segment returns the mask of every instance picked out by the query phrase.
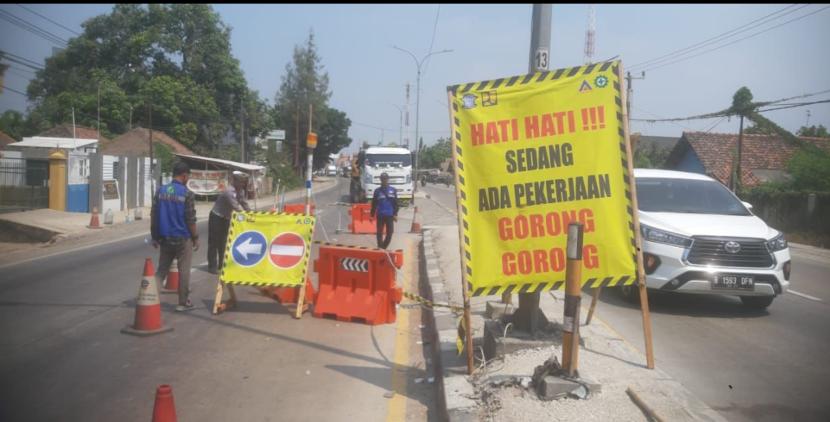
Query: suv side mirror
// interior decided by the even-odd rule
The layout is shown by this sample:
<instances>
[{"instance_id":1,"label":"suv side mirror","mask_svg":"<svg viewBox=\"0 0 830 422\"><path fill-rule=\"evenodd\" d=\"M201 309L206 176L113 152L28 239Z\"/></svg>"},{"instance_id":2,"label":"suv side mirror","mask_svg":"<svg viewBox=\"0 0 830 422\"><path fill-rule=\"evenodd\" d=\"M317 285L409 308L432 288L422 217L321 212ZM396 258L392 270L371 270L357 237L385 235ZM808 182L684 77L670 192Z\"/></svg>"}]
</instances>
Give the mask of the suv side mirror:
<instances>
[{"instance_id":1,"label":"suv side mirror","mask_svg":"<svg viewBox=\"0 0 830 422\"><path fill-rule=\"evenodd\" d=\"M753 208L752 204L748 203L749 202L742 201L742 203L748 210L752 211L753 209Z\"/></svg>"}]
</instances>

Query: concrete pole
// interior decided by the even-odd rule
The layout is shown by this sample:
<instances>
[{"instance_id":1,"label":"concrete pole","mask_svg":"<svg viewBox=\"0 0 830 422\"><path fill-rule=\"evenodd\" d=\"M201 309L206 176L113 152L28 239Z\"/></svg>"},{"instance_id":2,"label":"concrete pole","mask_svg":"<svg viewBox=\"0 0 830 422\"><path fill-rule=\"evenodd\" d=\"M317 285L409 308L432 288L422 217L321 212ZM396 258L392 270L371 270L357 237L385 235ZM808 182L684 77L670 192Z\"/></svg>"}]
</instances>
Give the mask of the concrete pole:
<instances>
[{"instance_id":1,"label":"concrete pole","mask_svg":"<svg viewBox=\"0 0 830 422\"><path fill-rule=\"evenodd\" d=\"M533 73L548 70L550 60L551 4L534 4L532 9L531 38L529 65L529 73ZM537 290L533 293L519 293L519 306L514 315L514 325L516 329L535 334L545 317L540 318L541 311L539 307L540 296L541 292ZM504 293L502 297L502 303L512 303L511 294Z\"/></svg>"},{"instance_id":2,"label":"concrete pole","mask_svg":"<svg viewBox=\"0 0 830 422\"><path fill-rule=\"evenodd\" d=\"M577 376L580 313L581 291L581 281L583 236L583 223L570 223L568 228L566 278L566 291L563 324L562 365L570 377Z\"/></svg>"}]
</instances>

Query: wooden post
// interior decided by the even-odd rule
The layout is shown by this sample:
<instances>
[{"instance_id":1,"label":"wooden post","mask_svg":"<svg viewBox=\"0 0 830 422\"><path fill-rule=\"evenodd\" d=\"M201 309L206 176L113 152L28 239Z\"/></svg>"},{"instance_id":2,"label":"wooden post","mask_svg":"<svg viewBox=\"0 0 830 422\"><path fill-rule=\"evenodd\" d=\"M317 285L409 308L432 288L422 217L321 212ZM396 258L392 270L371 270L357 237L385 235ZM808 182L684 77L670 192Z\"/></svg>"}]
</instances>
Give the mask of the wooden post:
<instances>
[{"instance_id":1,"label":"wooden post","mask_svg":"<svg viewBox=\"0 0 830 422\"><path fill-rule=\"evenodd\" d=\"M581 290L582 251L583 247L583 224L579 222L571 222L568 227L566 276L566 290L563 327L562 365L570 377L576 376L578 364L579 337Z\"/></svg>"},{"instance_id":2,"label":"wooden post","mask_svg":"<svg viewBox=\"0 0 830 422\"><path fill-rule=\"evenodd\" d=\"M626 108L622 107L623 119L623 127L626 149L627 172L629 176L629 190L631 194L631 206L633 210L633 216L634 232L636 245L637 279L640 297L641 310L647 361L647 367L654 370L654 358L651 325L642 252L642 242L640 232L636 186L633 167L633 156L629 136L629 117ZM617 72L617 77L621 84L624 83L622 62L620 62ZM623 105L627 100L627 96L625 86L620 91Z\"/></svg>"},{"instance_id":3,"label":"wooden post","mask_svg":"<svg viewBox=\"0 0 830 422\"><path fill-rule=\"evenodd\" d=\"M601 292L602 286L595 288L592 292L592 299L588 314L586 320L585 325L589 325L592 319L593 314L594 314L597 302Z\"/></svg>"},{"instance_id":4,"label":"wooden post","mask_svg":"<svg viewBox=\"0 0 830 422\"><path fill-rule=\"evenodd\" d=\"M459 244L461 260L461 278L463 297L465 333L465 343L468 375L472 374L474 370L473 343L472 336L473 328L471 325L471 300L468 281L468 276L465 270L467 264L467 260L464 248L463 218L464 214L461 207L462 199L460 196L459 183L460 172L457 169L454 174L456 188L455 190L457 210L459 235ZM452 106L453 102L453 97L452 92L447 92L450 117L450 134L454 133L454 128L452 124L454 120L454 115ZM453 164L458 162L456 147L451 147ZM455 139L452 135L450 139Z\"/></svg>"}]
</instances>

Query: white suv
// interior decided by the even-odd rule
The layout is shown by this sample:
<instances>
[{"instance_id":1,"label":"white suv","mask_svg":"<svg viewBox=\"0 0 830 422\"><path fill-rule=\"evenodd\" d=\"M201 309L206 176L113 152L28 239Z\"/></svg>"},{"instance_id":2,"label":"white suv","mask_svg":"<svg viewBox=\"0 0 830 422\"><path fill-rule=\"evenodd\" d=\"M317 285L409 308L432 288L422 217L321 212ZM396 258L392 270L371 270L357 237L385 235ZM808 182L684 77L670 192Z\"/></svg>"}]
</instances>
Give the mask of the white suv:
<instances>
[{"instance_id":1,"label":"white suv","mask_svg":"<svg viewBox=\"0 0 830 422\"><path fill-rule=\"evenodd\" d=\"M745 306L764 310L778 296L788 290L791 266L789 249L783 234L771 228L750 212L751 205L743 202L718 181L700 174L664 170L634 169L643 246L643 258L648 288L682 293L738 295ZM636 289L625 285L621 290L626 299L636 300Z\"/></svg>"}]
</instances>

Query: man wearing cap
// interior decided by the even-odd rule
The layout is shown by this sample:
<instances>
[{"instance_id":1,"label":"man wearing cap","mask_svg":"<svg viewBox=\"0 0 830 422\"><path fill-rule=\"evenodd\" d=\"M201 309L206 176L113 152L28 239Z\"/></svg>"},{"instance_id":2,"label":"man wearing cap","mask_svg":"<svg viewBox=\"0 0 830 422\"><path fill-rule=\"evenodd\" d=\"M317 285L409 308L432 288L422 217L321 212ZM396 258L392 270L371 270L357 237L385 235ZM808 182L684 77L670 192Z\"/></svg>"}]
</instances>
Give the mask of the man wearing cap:
<instances>
[{"instance_id":1,"label":"man wearing cap","mask_svg":"<svg viewBox=\"0 0 830 422\"><path fill-rule=\"evenodd\" d=\"M378 248L386 249L390 243L394 228L394 224L397 220L398 209L396 188L388 185L389 176L385 172L380 175L381 186L376 189L373 194L371 210L371 216L376 218L376 232ZM384 226L386 229L386 235L384 240L383 233Z\"/></svg>"},{"instance_id":2,"label":"man wearing cap","mask_svg":"<svg viewBox=\"0 0 830 422\"><path fill-rule=\"evenodd\" d=\"M208 271L216 275L223 265L230 220L233 211L250 211L250 207L246 201L245 194L247 187L248 175L239 171L234 171L231 178L231 182L216 200L209 217L208 246Z\"/></svg>"},{"instance_id":3,"label":"man wearing cap","mask_svg":"<svg viewBox=\"0 0 830 422\"><path fill-rule=\"evenodd\" d=\"M151 211L151 233L154 248L160 248L159 266L156 275L156 280L160 283L167 275L173 259L177 259L180 278L178 293L178 305L176 311L184 311L194 309L189 297L189 283L191 267L192 253L199 249L198 234L196 226L195 196L186 186L191 171L185 162L177 162L173 167L173 180L168 184L161 186L154 196Z\"/></svg>"}]
</instances>

